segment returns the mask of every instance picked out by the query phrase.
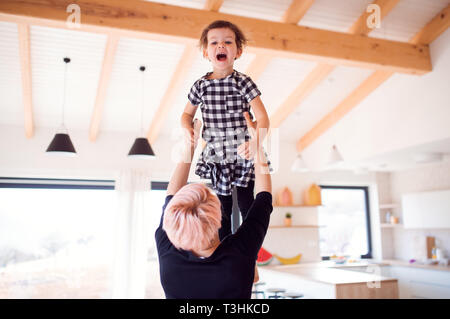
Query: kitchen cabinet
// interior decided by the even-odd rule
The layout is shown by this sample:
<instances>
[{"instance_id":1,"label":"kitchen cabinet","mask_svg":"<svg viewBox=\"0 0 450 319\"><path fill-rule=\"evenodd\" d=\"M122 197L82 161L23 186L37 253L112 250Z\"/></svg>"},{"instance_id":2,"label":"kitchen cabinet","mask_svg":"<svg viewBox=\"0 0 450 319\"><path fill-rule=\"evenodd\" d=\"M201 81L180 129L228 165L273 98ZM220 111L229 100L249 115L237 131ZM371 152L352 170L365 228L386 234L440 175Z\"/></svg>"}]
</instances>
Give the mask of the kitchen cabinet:
<instances>
[{"instance_id":1,"label":"kitchen cabinet","mask_svg":"<svg viewBox=\"0 0 450 319\"><path fill-rule=\"evenodd\" d=\"M424 269L405 266L390 266L391 275L390 276L398 279L399 295L401 299L417 298L436 299L446 299L450 298L450 271Z\"/></svg>"},{"instance_id":2,"label":"kitchen cabinet","mask_svg":"<svg viewBox=\"0 0 450 319\"><path fill-rule=\"evenodd\" d=\"M403 219L404 228L418 228L422 229L427 228L434 228L439 229L446 228L450 228L450 190L446 190L442 191L438 191L404 194L402 197Z\"/></svg>"}]
</instances>

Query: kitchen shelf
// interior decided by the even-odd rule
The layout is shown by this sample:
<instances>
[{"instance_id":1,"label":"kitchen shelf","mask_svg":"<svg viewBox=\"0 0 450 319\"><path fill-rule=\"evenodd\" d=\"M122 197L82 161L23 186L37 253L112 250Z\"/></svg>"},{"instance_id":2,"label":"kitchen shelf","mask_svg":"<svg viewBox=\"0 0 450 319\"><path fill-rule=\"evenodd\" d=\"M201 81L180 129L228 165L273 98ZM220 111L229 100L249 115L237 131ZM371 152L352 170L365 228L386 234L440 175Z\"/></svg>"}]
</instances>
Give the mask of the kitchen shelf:
<instances>
[{"instance_id":1,"label":"kitchen shelf","mask_svg":"<svg viewBox=\"0 0 450 319\"><path fill-rule=\"evenodd\" d=\"M269 226L269 228L318 228L323 227L325 226L313 225L294 225L290 226L278 225L272 225L274 226Z\"/></svg>"},{"instance_id":2,"label":"kitchen shelf","mask_svg":"<svg viewBox=\"0 0 450 319\"><path fill-rule=\"evenodd\" d=\"M380 204L379 207L381 209L389 209L398 208L400 207L399 204L391 203L393 204Z\"/></svg>"},{"instance_id":3,"label":"kitchen shelf","mask_svg":"<svg viewBox=\"0 0 450 319\"><path fill-rule=\"evenodd\" d=\"M278 205L274 204L271 206L276 207L292 208L297 207L322 207L325 205Z\"/></svg>"},{"instance_id":4,"label":"kitchen shelf","mask_svg":"<svg viewBox=\"0 0 450 319\"><path fill-rule=\"evenodd\" d=\"M404 226L401 224L394 224L386 223L382 223L380 224L382 228L401 228Z\"/></svg>"}]
</instances>

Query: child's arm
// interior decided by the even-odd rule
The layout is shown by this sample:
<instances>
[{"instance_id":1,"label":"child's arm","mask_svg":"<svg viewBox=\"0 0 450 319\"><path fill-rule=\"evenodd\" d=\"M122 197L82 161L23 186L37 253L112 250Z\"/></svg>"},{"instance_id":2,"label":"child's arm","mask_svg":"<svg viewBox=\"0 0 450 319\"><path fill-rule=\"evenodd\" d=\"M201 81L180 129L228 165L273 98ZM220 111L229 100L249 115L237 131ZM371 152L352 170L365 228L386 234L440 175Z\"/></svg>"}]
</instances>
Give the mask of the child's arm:
<instances>
[{"instance_id":1,"label":"child's arm","mask_svg":"<svg viewBox=\"0 0 450 319\"><path fill-rule=\"evenodd\" d=\"M254 156L255 168L255 194L258 194L260 192L267 192L272 193L272 189L271 176L269 170L267 157L266 157L261 143L260 143ZM251 121L249 114L245 111L244 115L250 134L253 138L255 138L257 123Z\"/></svg>"},{"instance_id":2,"label":"child's arm","mask_svg":"<svg viewBox=\"0 0 450 319\"><path fill-rule=\"evenodd\" d=\"M192 141L193 143L194 133L192 125L193 119L195 115L197 108L197 106L192 105L191 102L188 102L185 107L185 108L181 117L181 127L188 131L189 134L191 139L191 143Z\"/></svg>"},{"instance_id":3,"label":"child's arm","mask_svg":"<svg viewBox=\"0 0 450 319\"><path fill-rule=\"evenodd\" d=\"M253 158L259 145L261 146L268 132L270 124L269 118L267 114L266 110L259 96L250 101L250 105L255 115L256 121L256 132L249 142L245 142L238 147L238 154L244 158L248 160Z\"/></svg>"},{"instance_id":4,"label":"child's arm","mask_svg":"<svg viewBox=\"0 0 450 319\"><path fill-rule=\"evenodd\" d=\"M255 115L255 119L257 123L256 130L257 142L258 140L261 145L264 140L268 132L268 130L270 126L270 121L264 105L259 95L257 97L250 101L250 105Z\"/></svg>"}]
</instances>

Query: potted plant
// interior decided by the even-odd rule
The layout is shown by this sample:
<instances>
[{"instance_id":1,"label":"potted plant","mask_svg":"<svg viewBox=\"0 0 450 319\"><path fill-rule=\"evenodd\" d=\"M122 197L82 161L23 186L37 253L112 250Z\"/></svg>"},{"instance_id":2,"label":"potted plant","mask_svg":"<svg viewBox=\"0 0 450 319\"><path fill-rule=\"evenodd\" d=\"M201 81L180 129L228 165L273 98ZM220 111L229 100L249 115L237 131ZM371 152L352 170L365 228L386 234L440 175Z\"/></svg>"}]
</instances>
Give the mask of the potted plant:
<instances>
[{"instance_id":1,"label":"potted plant","mask_svg":"<svg viewBox=\"0 0 450 319\"><path fill-rule=\"evenodd\" d=\"M285 226L292 226L292 214L288 212L289 213L286 213L284 221Z\"/></svg>"}]
</instances>

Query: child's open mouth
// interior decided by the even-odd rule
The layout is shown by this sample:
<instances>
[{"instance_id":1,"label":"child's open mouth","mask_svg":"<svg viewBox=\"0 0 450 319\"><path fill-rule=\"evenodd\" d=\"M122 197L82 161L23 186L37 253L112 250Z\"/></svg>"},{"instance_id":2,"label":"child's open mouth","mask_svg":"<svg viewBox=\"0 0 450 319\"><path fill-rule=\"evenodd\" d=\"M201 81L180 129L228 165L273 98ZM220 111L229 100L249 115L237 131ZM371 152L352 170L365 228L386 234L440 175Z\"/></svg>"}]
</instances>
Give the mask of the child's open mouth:
<instances>
[{"instance_id":1,"label":"child's open mouth","mask_svg":"<svg viewBox=\"0 0 450 319\"><path fill-rule=\"evenodd\" d=\"M221 54L217 54L216 58L217 58L218 61L226 61L227 57L227 55L222 53Z\"/></svg>"}]
</instances>

